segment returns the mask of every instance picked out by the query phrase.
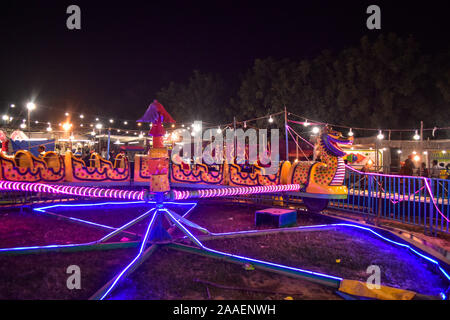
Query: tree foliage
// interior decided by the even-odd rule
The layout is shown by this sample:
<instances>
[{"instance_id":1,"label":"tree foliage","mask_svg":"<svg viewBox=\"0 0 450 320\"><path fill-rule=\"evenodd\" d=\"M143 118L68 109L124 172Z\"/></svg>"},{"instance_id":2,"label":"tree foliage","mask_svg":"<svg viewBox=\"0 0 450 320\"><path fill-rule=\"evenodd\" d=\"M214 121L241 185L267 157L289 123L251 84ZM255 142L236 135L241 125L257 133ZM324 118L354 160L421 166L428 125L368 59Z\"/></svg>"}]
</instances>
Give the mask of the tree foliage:
<instances>
[{"instance_id":1,"label":"tree foliage","mask_svg":"<svg viewBox=\"0 0 450 320\"><path fill-rule=\"evenodd\" d=\"M227 85L221 77L217 75L202 73L196 69L186 84L181 84L172 82L166 87L160 90L157 94L157 98L169 111L175 119L181 119L184 121L192 122L196 120L201 120L215 123L219 123L223 121L228 108L230 97L228 93Z\"/></svg>"},{"instance_id":2,"label":"tree foliage","mask_svg":"<svg viewBox=\"0 0 450 320\"><path fill-rule=\"evenodd\" d=\"M348 48L336 53L324 51L315 58L296 61L285 59L278 60L273 58L256 59L253 65L243 76L240 86L234 96L219 77L201 73L196 70L186 85L172 83L159 93L158 97L174 109L177 116L183 119L192 118L190 114L195 114L197 118L224 123L224 117L236 116L240 120L258 117L283 110L284 106L291 112L319 121L356 127L387 128L412 128L419 127L421 119L428 128L436 125L448 125L450 105L450 50L434 55L423 54L419 44L411 37L404 39L392 34L380 36L371 42L367 36L362 38L358 46ZM221 110L228 110L227 115Z\"/></svg>"}]
</instances>

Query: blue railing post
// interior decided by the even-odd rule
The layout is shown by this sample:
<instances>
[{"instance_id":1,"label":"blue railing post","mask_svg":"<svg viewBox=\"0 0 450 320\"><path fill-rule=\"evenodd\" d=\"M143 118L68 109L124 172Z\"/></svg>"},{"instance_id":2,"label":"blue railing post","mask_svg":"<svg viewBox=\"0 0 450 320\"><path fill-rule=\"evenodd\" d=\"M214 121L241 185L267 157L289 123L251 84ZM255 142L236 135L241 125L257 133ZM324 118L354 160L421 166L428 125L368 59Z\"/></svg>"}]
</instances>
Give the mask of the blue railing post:
<instances>
[{"instance_id":1,"label":"blue railing post","mask_svg":"<svg viewBox=\"0 0 450 320\"><path fill-rule=\"evenodd\" d=\"M434 208L433 196L434 195L430 194L429 209L429 231L430 235L435 235L434 232L433 224ZM429 181L430 193L432 193L434 189L434 183L433 179L431 179L425 178Z\"/></svg>"},{"instance_id":2,"label":"blue railing post","mask_svg":"<svg viewBox=\"0 0 450 320\"><path fill-rule=\"evenodd\" d=\"M370 213L372 209L372 189L373 177L372 175L368 175L368 208L367 212L370 218Z\"/></svg>"}]
</instances>

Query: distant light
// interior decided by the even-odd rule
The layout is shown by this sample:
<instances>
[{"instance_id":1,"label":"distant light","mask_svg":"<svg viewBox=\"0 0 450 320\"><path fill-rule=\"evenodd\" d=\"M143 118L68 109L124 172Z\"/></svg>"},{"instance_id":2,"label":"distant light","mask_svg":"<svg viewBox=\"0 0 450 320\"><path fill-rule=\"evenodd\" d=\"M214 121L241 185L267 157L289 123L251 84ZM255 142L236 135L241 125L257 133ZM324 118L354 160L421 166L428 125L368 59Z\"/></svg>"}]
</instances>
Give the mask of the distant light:
<instances>
[{"instance_id":1,"label":"distant light","mask_svg":"<svg viewBox=\"0 0 450 320\"><path fill-rule=\"evenodd\" d=\"M9 116L7 115L3 115L2 118L2 120L7 121L9 118Z\"/></svg>"},{"instance_id":2,"label":"distant light","mask_svg":"<svg viewBox=\"0 0 450 320\"><path fill-rule=\"evenodd\" d=\"M273 123L274 121L274 120L271 115L268 120L269 123Z\"/></svg>"},{"instance_id":3,"label":"distant light","mask_svg":"<svg viewBox=\"0 0 450 320\"><path fill-rule=\"evenodd\" d=\"M128 125L128 122L126 121L124 121L124 125Z\"/></svg>"},{"instance_id":4,"label":"distant light","mask_svg":"<svg viewBox=\"0 0 450 320\"><path fill-rule=\"evenodd\" d=\"M141 132L139 135L139 139L140 137L142 139L144 136Z\"/></svg>"},{"instance_id":5,"label":"distant light","mask_svg":"<svg viewBox=\"0 0 450 320\"><path fill-rule=\"evenodd\" d=\"M423 154L426 155L429 153L426 151L424 151Z\"/></svg>"},{"instance_id":6,"label":"distant light","mask_svg":"<svg viewBox=\"0 0 450 320\"><path fill-rule=\"evenodd\" d=\"M416 155L418 153L415 151L413 151L412 154Z\"/></svg>"},{"instance_id":7,"label":"distant light","mask_svg":"<svg viewBox=\"0 0 450 320\"><path fill-rule=\"evenodd\" d=\"M130 133L128 132L130 131L126 131L126 134Z\"/></svg>"},{"instance_id":8,"label":"distant light","mask_svg":"<svg viewBox=\"0 0 450 320\"><path fill-rule=\"evenodd\" d=\"M83 119L84 117L83 113L82 115L81 113L80 118Z\"/></svg>"},{"instance_id":9,"label":"distant light","mask_svg":"<svg viewBox=\"0 0 450 320\"><path fill-rule=\"evenodd\" d=\"M312 133L314 134L318 134L320 131L321 130L317 127L313 127L312 129Z\"/></svg>"},{"instance_id":10,"label":"distant light","mask_svg":"<svg viewBox=\"0 0 450 320\"><path fill-rule=\"evenodd\" d=\"M384 139L384 135L383 135L381 130L380 130L377 136L377 139L381 140Z\"/></svg>"},{"instance_id":11,"label":"distant light","mask_svg":"<svg viewBox=\"0 0 450 320\"><path fill-rule=\"evenodd\" d=\"M141 125L142 127L142 123L140 121L137 125L140 127Z\"/></svg>"},{"instance_id":12,"label":"distant light","mask_svg":"<svg viewBox=\"0 0 450 320\"><path fill-rule=\"evenodd\" d=\"M304 123L303 124L304 127L308 127L310 124L307 119L306 119Z\"/></svg>"},{"instance_id":13,"label":"distant light","mask_svg":"<svg viewBox=\"0 0 450 320\"><path fill-rule=\"evenodd\" d=\"M35 123L36 124L38 124L40 122L36 120Z\"/></svg>"},{"instance_id":14,"label":"distant light","mask_svg":"<svg viewBox=\"0 0 450 320\"><path fill-rule=\"evenodd\" d=\"M196 132L202 131L201 130L201 125L197 123L196 123L192 125L193 130Z\"/></svg>"},{"instance_id":15,"label":"distant light","mask_svg":"<svg viewBox=\"0 0 450 320\"><path fill-rule=\"evenodd\" d=\"M416 157L415 155L413 159L415 160L413 161L419 161L420 160L420 156L416 155Z\"/></svg>"},{"instance_id":16,"label":"distant light","mask_svg":"<svg viewBox=\"0 0 450 320\"><path fill-rule=\"evenodd\" d=\"M90 127L93 127L95 125L91 124L90 123Z\"/></svg>"},{"instance_id":17,"label":"distant light","mask_svg":"<svg viewBox=\"0 0 450 320\"><path fill-rule=\"evenodd\" d=\"M65 114L66 117L70 115L69 114L67 111Z\"/></svg>"},{"instance_id":18,"label":"distant light","mask_svg":"<svg viewBox=\"0 0 450 320\"><path fill-rule=\"evenodd\" d=\"M23 122L20 126L20 128L24 129L25 127L26 129L26 124L24 123Z\"/></svg>"},{"instance_id":19,"label":"distant light","mask_svg":"<svg viewBox=\"0 0 450 320\"><path fill-rule=\"evenodd\" d=\"M300 160L296 159L295 160L294 162L298 162Z\"/></svg>"},{"instance_id":20,"label":"distant light","mask_svg":"<svg viewBox=\"0 0 450 320\"><path fill-rule=\"evenodd\" d=\"M32 102L28 102L26 106L29 111L35 110L36 109L36 105Z\"/></svg>"},{"instance_id":21,"label":"distant light","mask_svg":"<svg viewBox=\"0 0 450 320\"><path fill-rule=\"evenodd\" d=\"M92 136L95 136L96 134L97 133L93 130L91 133Z\"/></svg>"},{"instance_id":22,"label":"distant light","mask_svg":"<svg viewBox=\"0 0 450 320\"><path fill-rule=\"evenodd\" d=\"M217 130L217 133L220 133L218 134L222 133L222 128L221 130L220 125Z\"/></svg>"},{"instance_id":23,"label":"distant light","mask_svg":"<svg viewBox=\"0 0 450 320\"><path fill-rule=\"evenodd\" d=\"M175 126L175 124L172 124L171 127L174 128Z\"/></svg>"},{"instance_id":24,"label":"distant light","mask_svg":"<svg viewBox=\"0 0 450 320\"><path fill-rule=\"evenodd\" d=\"M114 120L112 119L109 120L110 123L114 123Z\"/></svg>"},{"instance_id":25,"label":"distant light","mask_svg":"<svg viewBox=\"0 0 450 320\"><path fill-rule=\"evenodd\" d=\"M182 125L183 129L185 126L183 123Z\"/></svg>"},{"instance_id":26,"label":"distant light","mask_svg":"<svg viewBox=\"0 0 450 320\"><path fill-rule=\"evenodd\" d=\"M71 129L72 125L73 124L68 123L64 123L62 126L64 131L67 131Z\"/></svg>"},{"instance_id":27,"label":"distant light","mask_svg":"<svg viewBox=\"0 0 450 320\"><path fill-rule=\"evenodd\" d=\"M193 130L191 133L191 136L195 136L195 132Z\"/></svg>"},{"instance_id":28,"label":"distant light","mask_svg":"<svg viewBox=\"0 0 450 320\"><path fill-rule=\"evenodd\" d=\"M415 134L413 137L414 140L419 140L420 139L420 135L419 135L417 130L416 129Z\"/></svg>"},{"instance_id":29,"label":"distant light","mask_svg":"<svg viewBox=\"0 0 450 320\"><path fill-rule=\"evenodd\" d=\"M117 132L120 133L122 131L119 129L117 129Z\"/></svg>"},{"instance_id":30,"label":"distant light","mask_svg":"<svg viewBox=\"0 0 450 320\"><path fill-rule=\"evenodd\" d=\"M400 154L402 153L402 150L397 150L397 153Z\"/></svg>"},{"instance_id":31,"label":"distant light","mask_svg":"<svg viewBox=\"0 0 450 320\"><path fill-rule=\"evenodd\" d=\"M96 129L101 130L103 127L104 126L100 123L97 123L95 126Z\"/></svg>"},{"instance_id":32,"label":"distant light","mask_svg":"<svg viewBox=\"0 0 450 320\"><path fill-rule=\"evenodd\" d=\"M446 150L442 150L442 153L445 154L446 154Z\"/></svg>"},{"instance_id":33,"label":"distant light","mask_svg":"<svg viewBox=\"0 0 450 320\"><path fill-rule=\"evenodd\" d=\"M11 104L10 106L11 108L15 108L15 104Z\"/></svg>"},{"instance_id":34,"label":"distant light","mask_svg":"<svg viewBox=\"0 0 450 320\"><path fill-rule=\"evenodd\" d=\"M348 136L352 137L354 134L352 131L351 127L348 133Z\"/></svg>"},{"instance_id":35,"label":"distant light","mask_svg":"<svg viewBox=\"0 0 450 320\"><path fill-rule=\"evenodd\" d=\"M80 124L80 127L84 127L84 125L82 124Z\"/></svg>"},{"instance_id":36,"label":"distant light","mask_svg":"<svg viewBox=\"0 0 450 320\"><path fill-rule=\"evenodd\" d=\"M386 151L387 150L384 146L384 148L382 148L382 151Z\"/></svg>"},{"instance_id":37,"label":"distant light","mask_svg":"<svg viewBox=\"0 0 450 320\"><path fill-rule=\"evenodd\" d=\"M70 140L74 140L75 139L73 135L72 134L69 138Z\"/></svg>"},{"instance_id":38,"label":"distant light","mask_svg":"<svg viewBox=\"0 0 450 320\"><path fill-rule=\"evenodd\" d=\"M50 126L45 129L49 132L53 131L52 130L52 127Z\"/></svg>"},{"instance_id":39,"label":"distant light","mask_svg":"<svg viewBox=\"0 0 450 320\"><path fill-rule=\"evenodd\" d=\"M99 121L99 118L94 119L97 121Z\"/></svg>"}]
</instances>

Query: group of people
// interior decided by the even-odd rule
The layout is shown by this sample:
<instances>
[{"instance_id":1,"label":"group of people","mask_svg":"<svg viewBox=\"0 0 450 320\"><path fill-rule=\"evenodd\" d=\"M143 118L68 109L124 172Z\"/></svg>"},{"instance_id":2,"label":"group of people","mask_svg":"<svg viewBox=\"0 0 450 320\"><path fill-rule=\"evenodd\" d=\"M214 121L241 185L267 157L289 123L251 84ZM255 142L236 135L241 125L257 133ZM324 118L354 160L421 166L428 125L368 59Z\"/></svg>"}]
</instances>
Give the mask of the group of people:
<instances>
[{"instance_id":1,"label":"group of people","mask_svg":"<svg viewBox=\"0 0 450 320\"><path fill-rule=\"evenodd\" d=\"M437 160L433 160L431 168L427 168L425 161L421 163L418 169L418 176L433 178L440 178L443 170L447 170L447 177L450 172L450 163L445 166L443 162L439 164ZM400 175L413 176L415 171L416 167L414 163L412 155L410 155L404 162L400 170Z\"/></svg>"}]
</instances>

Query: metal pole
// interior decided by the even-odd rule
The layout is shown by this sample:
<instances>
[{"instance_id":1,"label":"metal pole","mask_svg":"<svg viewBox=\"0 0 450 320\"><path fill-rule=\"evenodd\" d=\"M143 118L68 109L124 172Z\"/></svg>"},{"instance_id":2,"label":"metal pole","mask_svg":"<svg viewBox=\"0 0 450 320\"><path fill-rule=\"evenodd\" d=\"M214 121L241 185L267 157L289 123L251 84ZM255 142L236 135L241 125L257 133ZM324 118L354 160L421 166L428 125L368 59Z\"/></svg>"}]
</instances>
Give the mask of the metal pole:
<instances>
[{"instance_id":1,"label":"metal pole","mask_svg":"<svg viewBox=\"0 0 450 320\"><path fill-rule=\"evenodd\" d=\"M284 106L285 118L285 135L286 153L286 161L289 161L289 156L288 139L288 128L287 115L287 111L286 106Z\"/></svg>"},{"instance_id":2,"label":"metal pole","mask_svg":"<svg viewBox=\"0 0 450 320\"><path fill-rule=\"evenodd\" d=\"M110 137L111 131L109 127L108 131L108 135L107 148L107 160L111 159L110 158Z\"/></svg>"},{"instance_id":3,"label":"metal pole","mask_svg":"<svg viewBox=\"0 0 450 320\"><path fill-rule=\"evenodd\" d=\"M30 120L30 111L28 108L28 134L29 132L28 139L28 149L31 153L31 140L30 142L31 135Z\"/></svg>"},{"instance_id":4,"label":"metal pole","mask_svg":"<svg viewBox=\"0 0 450 320\"><path fill-rule=\"evenodd\" d=\"M235 161L236 161L237 157L237 152L236 147L237 149L236 132L236 117L233 117L233 148L234 148L233 153ZM233 162L234 164L234 161Z\"/></svg>"}]
</instances>

